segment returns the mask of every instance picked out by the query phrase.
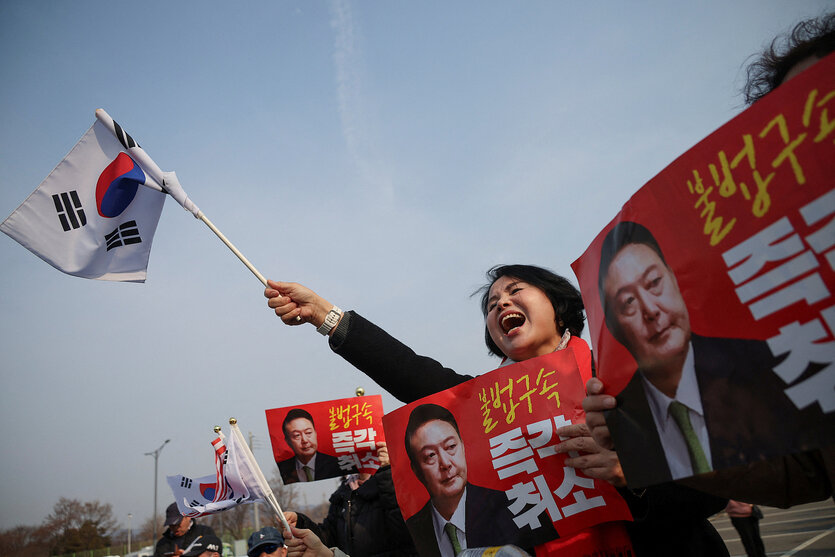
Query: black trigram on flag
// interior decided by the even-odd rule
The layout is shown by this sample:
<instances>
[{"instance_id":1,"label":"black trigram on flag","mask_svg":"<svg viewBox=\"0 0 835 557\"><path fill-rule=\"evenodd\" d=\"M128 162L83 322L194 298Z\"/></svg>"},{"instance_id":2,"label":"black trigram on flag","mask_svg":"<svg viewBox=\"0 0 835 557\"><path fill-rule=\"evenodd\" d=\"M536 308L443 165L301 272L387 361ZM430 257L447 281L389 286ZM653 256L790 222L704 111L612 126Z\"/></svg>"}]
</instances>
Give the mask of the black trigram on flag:
<instances>
[{"instance_id":1,"label":"black trigram on flag","mask_svg":"<svg viewBox=\"0 0 835 557\"><path fill-rule=\"evenodd\" d=\"M141 243L138 229L135 219L124 223L105 236L107 251L120 246Z\"/></svg>"},{"instance_id":2,"label":"black trigram on flag","mask_svg":"<svg viewBox=\"0 0 835 557\"><path fill-rule=\"evenodd\" d=\"M125 149L128 149L134 147L139 147L139 145L134 141L132 137L123 130L117 122L113 121L116 133L116 136Z\"/></svg>"},{"instance_id":3,"label":"black trigram on flag","mask_svg":"<svg viewBox=\"0 0 835 557\"><path fill-rule=\"evenodd\" d=\"M86 216L76 190L51 195L62 227L65 232L82 227L87 224Z\"/></svg>"},{"instance_id":4,"label":"black trigram on flag","mask_svg":"<svg viewBox=\"0 0 835 557\"><path fill-rule=\"evenodd\" d=\"M191 479L186 477L182 477L181 482L181 487L188 489L190 488L192 484L192 480Z\"/></svg>"}]
</instances>

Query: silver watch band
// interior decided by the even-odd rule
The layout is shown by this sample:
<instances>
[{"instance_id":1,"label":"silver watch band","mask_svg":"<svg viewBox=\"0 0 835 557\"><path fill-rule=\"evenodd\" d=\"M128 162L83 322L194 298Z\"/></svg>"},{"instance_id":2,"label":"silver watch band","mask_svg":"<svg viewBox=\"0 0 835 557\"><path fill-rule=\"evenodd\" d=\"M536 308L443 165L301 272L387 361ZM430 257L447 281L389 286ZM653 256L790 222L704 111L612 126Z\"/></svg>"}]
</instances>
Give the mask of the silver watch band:
<instances>
[{"instance_id":1,"label":"silver watch band","mask_svg":"<svg viewBox=\"0 0 835 557\"><path fill-rule=\"evenodd\" d=\"M343 314L342 310L336 306L332 307L327 314L323 323L317 328L317 332L323 335L328 335L330 332L338 323Z\"/></svg>"}]
</instances>

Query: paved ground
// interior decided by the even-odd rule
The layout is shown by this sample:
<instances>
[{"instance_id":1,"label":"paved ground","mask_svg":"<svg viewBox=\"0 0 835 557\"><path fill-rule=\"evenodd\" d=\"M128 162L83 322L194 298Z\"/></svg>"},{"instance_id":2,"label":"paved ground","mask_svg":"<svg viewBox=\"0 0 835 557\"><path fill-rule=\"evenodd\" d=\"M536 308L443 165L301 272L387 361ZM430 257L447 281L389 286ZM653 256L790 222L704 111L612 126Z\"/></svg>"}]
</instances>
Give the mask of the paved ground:
<instances>
[{"instance_id":1,"label":"paved ground","mask_svg":"<svg viewBox=\"0 0 835 557\"><path fill-rule=\"evenodd\" d=\"M768 557L835 557L835 503L830 499L826 501L782 509L763 507L764 519L760 521L760 530ZM726 514L722 513L711 520L725 541L731 556L745 557L745 553L737 533Z\"/></svg>"}]
</instances>

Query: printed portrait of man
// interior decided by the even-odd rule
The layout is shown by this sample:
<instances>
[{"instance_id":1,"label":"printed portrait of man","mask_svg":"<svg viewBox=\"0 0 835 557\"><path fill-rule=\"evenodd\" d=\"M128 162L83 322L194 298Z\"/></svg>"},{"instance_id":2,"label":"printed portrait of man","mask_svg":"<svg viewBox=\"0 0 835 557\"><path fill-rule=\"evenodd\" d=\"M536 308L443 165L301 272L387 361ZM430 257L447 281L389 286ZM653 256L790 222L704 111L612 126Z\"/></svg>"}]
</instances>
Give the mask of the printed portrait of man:
<instances>
[{"instance_id":1,"label":"printed portrait of man","mask_svg":"<svg viewBox=\"0 0 835 557\"><path fill-rule=\"evenodd\" d=\"M690 314L674 273L667 263L658 242L646 227L634 222L624 221L618 223L606 236L602 245L598 284L606 324L613 337L627 349L637 364L637 370L625 388L616 396L618 403L607 418L627 480L631 486L643 486L742 464L775 455L808 449L813 437L808 426L823 417L819 407L798 410L784 392L786 385L772 370L784 356L775 359L765 341L701 336L691 331ZM712 319L721 320L723 315L714 315Z\"/></svg>"},{"instance_id":2,"label":"printed portrait of man","mask_svg":"<svg viewBox=\"0 0 835 557\"><path fill-rule=\"evenodd\" d=\"M340 470L337 457L318 451L318 437L311 414L302 408L294 408L289 411L282 423L282 428L287 445L293 450L295 456L277 463L280 473L285 484L300 482L306 482L335 477L356 471L354 467L349 470Z\"/></svg>"},{"instance_id":3,"label":"printed portrait of man","mask_svg":"<svg viewBox=\"0 0 835 557\"><path fill-rule=\"evenodd\" d=\"M468 470L465 447L456 421L451 412L437 404L423 404L415 408L410 415L405 434L405 446L412 470L429 494L430 498L426 505L406 521L421 556L454 557L461 549L494 546L514 543L520 535L508 507L508 500L504 492L474 485L468 482Z\"/></svg>"}]
</instances>

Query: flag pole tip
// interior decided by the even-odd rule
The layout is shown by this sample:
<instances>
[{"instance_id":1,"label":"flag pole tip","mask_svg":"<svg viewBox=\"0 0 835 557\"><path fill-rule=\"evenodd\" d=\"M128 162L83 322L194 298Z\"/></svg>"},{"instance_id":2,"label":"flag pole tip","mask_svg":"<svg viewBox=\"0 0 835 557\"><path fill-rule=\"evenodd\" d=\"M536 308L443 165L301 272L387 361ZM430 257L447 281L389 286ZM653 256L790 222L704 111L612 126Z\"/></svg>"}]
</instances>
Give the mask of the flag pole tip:
<instances>
[{"instance_id":1,"label":"flag pole tip","mask_svg":"<svg viewBox=\"0 0 835 557\"><path fill-rule=\"evenodd\" d=\"M216 433L220 433L221 431L221 426L217 425L215 427L214 425L213 431Z\"/></svg>"},{"instance_id":2,"label":"flag pole tip","mask_svg":"<svg viewBox=\"0 0 835 557\"><path fill-rule=\"evenodd\" d=\"M233 417L232 416L229 420L229 422L231 425L235 425L237 423L237 419Z\"/></svg>"}]
</instances>

